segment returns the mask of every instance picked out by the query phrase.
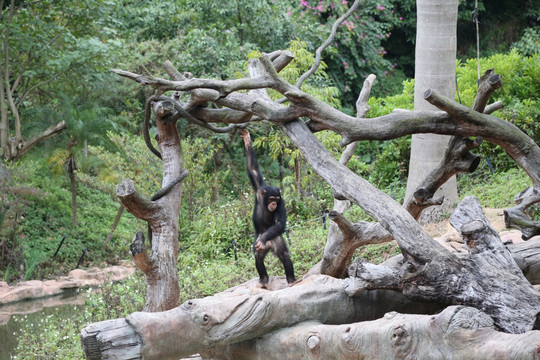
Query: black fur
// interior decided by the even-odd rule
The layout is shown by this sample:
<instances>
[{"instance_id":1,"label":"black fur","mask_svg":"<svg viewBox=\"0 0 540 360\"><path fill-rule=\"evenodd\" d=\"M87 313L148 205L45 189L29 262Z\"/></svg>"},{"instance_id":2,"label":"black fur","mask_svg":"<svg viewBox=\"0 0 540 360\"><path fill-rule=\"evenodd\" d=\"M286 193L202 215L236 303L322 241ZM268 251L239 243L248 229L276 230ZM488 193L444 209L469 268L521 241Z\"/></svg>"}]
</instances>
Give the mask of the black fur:
<instances>
[{"instance_id":1,"label":"black fur","mask_svg":"<svg viewBox=\"0 0 540 360\"><path fill-rule=\"evenodd\" d=\"M254 151L250 139L247 145L245 142L245 150L248 173L249 178L255 192L255 204L252 218L256 233L253 245L255 256L256 267L260 277L261 284L267 284L269 279L264 262L265 257L270 250L279 258L283 265L288 283L292 283L296 281L294 274L294 268L285 242L282 235L285 230L287 217L286 213L285 204L280 192L279 188L267 185L264 181L260 172ZM272 212L268 210L268 197L280 197L276 210ZM255 247L258 238L262 244L267 248L262 252L258 252Z\"/></svg>"}]
</instances>

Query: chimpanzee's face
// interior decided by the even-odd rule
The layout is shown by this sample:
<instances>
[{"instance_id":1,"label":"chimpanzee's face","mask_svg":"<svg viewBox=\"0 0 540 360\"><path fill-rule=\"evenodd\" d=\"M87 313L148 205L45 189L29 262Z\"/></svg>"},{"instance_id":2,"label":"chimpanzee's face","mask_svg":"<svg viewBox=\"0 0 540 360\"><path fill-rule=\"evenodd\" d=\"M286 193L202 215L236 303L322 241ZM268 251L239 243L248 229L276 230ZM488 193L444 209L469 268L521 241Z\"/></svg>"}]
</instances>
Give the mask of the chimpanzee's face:
<instances>
[{"instance_id":1,"label":"chimpanzee's face","mask_svg":"<svg viewBox=\"0 0 540 360\"><path fill-rule=\"evenodd\" d=\"M276 210L281 199L281 196L280 191L278 188L269 186L262 190L264 203L268 210L268 211L272 212L276 211Z\"/></svg>"},{"instance_id":2,"label":"chimpanzee's face","mask_svg":"<svg viewBox=\"0 0 540 360\"><path fill-rule=\"evenodd\" d=\"M279 196L269 196L267 202L267 207L270 212L274 212L277 208L280 198Z\"/></svg>"}]
</instances>

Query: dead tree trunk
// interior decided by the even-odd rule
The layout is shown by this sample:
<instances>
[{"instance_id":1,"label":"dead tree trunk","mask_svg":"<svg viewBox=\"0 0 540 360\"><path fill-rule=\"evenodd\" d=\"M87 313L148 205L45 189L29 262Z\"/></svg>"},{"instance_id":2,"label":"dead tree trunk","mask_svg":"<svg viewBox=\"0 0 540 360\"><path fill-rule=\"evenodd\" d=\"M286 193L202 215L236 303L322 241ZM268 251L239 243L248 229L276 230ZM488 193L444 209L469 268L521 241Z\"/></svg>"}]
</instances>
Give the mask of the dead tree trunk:
<instances>
[{"instance_id":1,"label":"dead tree trunk","mask_svg":"<svg viewBox=\"0 0 540 360\"><path fill-rule=\"evenodd\" d=\"M304 156L312 166L332 187L337 192L352 200L377 219L392 235L399 245L408 265L404 267L401 282L402 290L406 295L426 300L465 304L478 307L493 316L496 324L505 331L513 333L521 333L532 329L540 309L540 295L522 275L506 271L505 266L518 267L503 261L504 257L493 259L501 256L485 250L493 248L497 241L502 245L496 233L490 232L483 223L471 222L464 231L472 249L471 260L465 264L429 237L406 211L385 194L374 188L364 180L355 176L347 169L339 164L319 142L313 141L310 137L314 137L302 122L291 122L283 125L284 130L302 152ZM482 296L491 296L498 300L484 302ZM515 284L516 288L508 289L508 283ZM505 281L501 281L502 273L507 273ZM502 265L496 265L499 260ZM376 284L371 288L378 288Z\"/></svg>"},{"instance_id":2,"label":"dead tree trunk","mask_svg":"<svg viewBox=\"0 0 540 360\"><path fill-rule=\"evenodd\" d=\"M329 215L333 222L330 228L322 262L313 268L309 273L321 273L341 278L345 275L355 249L363 245L392 241L393 237L380 225L365 222L352 224L342 216L350 203L335 200L334 211ZM452 136L442 159L426 176L419 184L414 194L405 200L404 207L418 221L423 210L430 206L443 204L443 198L433 198L436 190L450 178L460 172L474 172L481 158L469 152L481 144L483 138L479 137L473 140L459 136ZM489 69L481 78L473 109L488 114L500 108L501 104L497 104L487 107L487 103L493 92L501 86L501 76L494 74L493 69ZM366 98L361 94L357 103L358 109L358 119L363 118L368 110ZM369 91L371 84L365 84L362 93ZM338 226L342 234L336 233ZM340 163L347 164L340 159ZM358 105L364 103L363 107ZM348 145L357 144L355 142Z\"/></svg>"},{"instance_id":3,"label":"dead tree trunk","mask_svg":"<svg viewBox=\"0 0 540 360\"><path fill-rule=\"evenodd\" d=\"M154 107L158 132L157 141L159 147L164 169L162 191L151 200L144 199L138 194L132 181L127 179L118 186L117 194L125 208L136 217L148 221L149 227L151 253L147 253L144 234L140 232L135 235L130 251L137 267L145 273L147 281L147 298L144 311L154 312L168 310L178 306L179 292L177 269L178 241L178 218L182 191L181 180L187 176L187 172L182 166L182 153L175 121L170 121L173 111L171 103L164 99L155 102Z\"/></svg>"}]
</instances>

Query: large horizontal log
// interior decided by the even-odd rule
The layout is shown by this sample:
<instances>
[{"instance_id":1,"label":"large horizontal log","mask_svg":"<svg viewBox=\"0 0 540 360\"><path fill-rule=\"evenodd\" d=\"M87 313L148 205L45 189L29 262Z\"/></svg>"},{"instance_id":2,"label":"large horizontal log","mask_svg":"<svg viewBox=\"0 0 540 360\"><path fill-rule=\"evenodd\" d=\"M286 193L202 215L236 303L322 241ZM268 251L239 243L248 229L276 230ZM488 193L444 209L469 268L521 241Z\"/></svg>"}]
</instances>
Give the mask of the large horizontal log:
<instances>
[{"instance_id":1,"label":"large horizontal log","mask_svg":"<svg viewBox=\"0 0 540 360\"><path fill-rule=\"evenodd\" d=\"M217 360L240 360L263 359L267 360L320 359L342 360L373 359L397 360L414 359L495 360L531 360L540 358L540 331L532 331L518 335L508 334L496 331L490 317L475 308L453 306L436 315L407 315L391 312L379 320L342 325L325 325L313 322L301 323L293 327L277 330L262 337L209 350L201 355L205 358L211 358Z\"/></svg>"},{"instance_id":2,"label":"large horizontal log","mask_svg":"<svg viewBox=\"0 0 540 360\"><path fill-rule=\"evenodd\" d=\"M295 325L300 322L313 320L324 324L343 324L373 319L383 316L386 312L394 310L410 313L432 313L440 309L439 305L412 302L399 293L384 291L366 292L356 297L349 297L344 290L343 280L321 275L312 276L293 286L274 291L261 290L256 287L257 279L246 284L207 298L191 300L172 310L154 313L134 313L126 318L92 324L82 330L81 338L87 359L113 358L118 359L174 359L209 350L214 347L242 341L261 336L274 330ZM274 280L270 285L276 288L286 286L285 281L276 285ZM113 355L121 352L116 345L132 357Z\"/></svg>"}]
</instances>

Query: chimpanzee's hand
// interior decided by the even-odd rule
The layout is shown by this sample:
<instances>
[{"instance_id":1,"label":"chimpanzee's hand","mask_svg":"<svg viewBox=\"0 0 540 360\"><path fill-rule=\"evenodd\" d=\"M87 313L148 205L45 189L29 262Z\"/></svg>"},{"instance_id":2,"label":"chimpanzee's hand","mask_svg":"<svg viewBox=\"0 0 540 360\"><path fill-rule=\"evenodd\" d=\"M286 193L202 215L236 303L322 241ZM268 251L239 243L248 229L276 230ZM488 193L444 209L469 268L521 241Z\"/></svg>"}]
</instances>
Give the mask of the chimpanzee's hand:
<instances>
[{"instance_id":1,"label":"chimpanzee's hand","mask_svg":"<svg viewBox=\"0 0 540 360\"><path fill-rule=\"evenodd\" d=\"M240 135L243 140L246 146L247 145L251 144L251 139L250 134L248 130L244 128L244 129L241 130L241 134Z\"/></svg>"},{"instance_id":2,"label":"chimpanzee's hand","mask_svg":"<svg viewBox=\"0 0 540 360\"><path fill-rule=\"evenodd\" d=\"M266 245L261 242L259 238L258 238L255 244L255 248L257 252L264 252L266 249Z\"/></svg>"}]
</instances>

